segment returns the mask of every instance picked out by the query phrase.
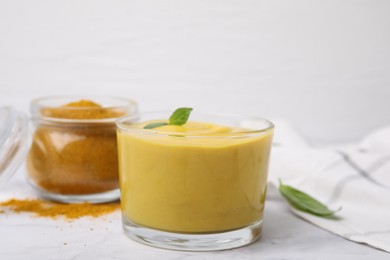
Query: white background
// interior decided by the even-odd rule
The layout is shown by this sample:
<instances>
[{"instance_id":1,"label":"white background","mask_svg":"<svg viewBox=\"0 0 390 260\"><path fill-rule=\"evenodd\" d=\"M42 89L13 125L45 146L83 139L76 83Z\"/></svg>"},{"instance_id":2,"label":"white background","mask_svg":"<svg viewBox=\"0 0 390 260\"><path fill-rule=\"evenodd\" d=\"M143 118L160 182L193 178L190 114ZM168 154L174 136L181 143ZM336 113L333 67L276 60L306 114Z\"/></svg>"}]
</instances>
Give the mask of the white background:
<instances>
[{"instance_id":1,"label":"white background","mask_svg":"<svg viewBox=\"0 0 390 260\"><path fill-rule=\"evenodd\" d=\"M315 144L357 140L373 129L390 123L390 1L384 0L267 0L118 0L114 1L76 0L58 1L0 0L0 105L14 105L27 112L29 100L40 96L64 94L100 94L137 99L141 111L188 106L203 110L235 112L270 118L286 118L292 122Z\"/></svg>"}]
</instances>

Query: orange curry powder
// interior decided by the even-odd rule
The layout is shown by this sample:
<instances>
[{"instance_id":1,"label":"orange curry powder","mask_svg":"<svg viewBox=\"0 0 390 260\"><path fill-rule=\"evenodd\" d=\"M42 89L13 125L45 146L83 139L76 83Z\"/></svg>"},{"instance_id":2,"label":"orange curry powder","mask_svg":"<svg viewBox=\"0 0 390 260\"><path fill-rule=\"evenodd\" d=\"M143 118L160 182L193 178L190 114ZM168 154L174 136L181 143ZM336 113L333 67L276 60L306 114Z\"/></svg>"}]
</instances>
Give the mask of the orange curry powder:
<instances>
[{"instance_id":1,"label":"orange curry powder","mask_svg":"<svg viewBox=\"0 0 390 260\"><path fill-rule=\"evenodd\" d=\"M46 217L54 219L60 217L64 217L68 219L75 219L86 216L93 217L98 217L102 215L110 213L120 208L120 204L119 202L103 204L92 204L88 203L74 204L65 204L49 202L44 201L36 199L30 200L11 199L0 203L0 206L3 208L0 213L6 213L5 208L11 209L13 211L17 213L27 212L32 213L39 217Z\"/></svg>"},{"instance_id":2,"label":"orange curry powder","mask_svg":"<svg viewBox=\"0 0 390 260\"><path fill-rule=\"evenodd\" d=\"M113 120L105 121L104 119L116 118L122 116L126 112L113 108L106 108L87 99L66 104L60 107L40 109L41 118L37 123L31 148L27 158L27 169L30 182L35 186L48 192L64 195L76 195L93 194L111 191L119 188L119 180L117 151L116 128Z\"/></svg>"}]
</instances>

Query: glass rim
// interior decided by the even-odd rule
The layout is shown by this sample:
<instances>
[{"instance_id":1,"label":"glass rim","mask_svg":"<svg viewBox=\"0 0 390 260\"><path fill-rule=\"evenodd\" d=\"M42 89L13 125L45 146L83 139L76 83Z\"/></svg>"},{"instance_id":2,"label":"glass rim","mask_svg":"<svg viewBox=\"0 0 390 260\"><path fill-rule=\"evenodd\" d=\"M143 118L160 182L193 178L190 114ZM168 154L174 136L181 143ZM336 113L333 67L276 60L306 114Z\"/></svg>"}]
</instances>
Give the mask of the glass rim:
<instances>
[{"instance_id":1,"label":"glass rim","mask_svg":"<svg viewBox=\"0 0 390 260\"><path fill-rule=\"evenodd\" d=\"M138 104L135 100L119 97L96 95L55 95L51 96L46 96L33 99L30 103L30 109L33 119L41 120L46 122L55 123L75 123L73 124L82 123L115 123L117 119L123 116L107 118L95 119L76 119L60 118L44 116L39 112L43 109L55 109L60 108L69 111L77 111L105 109L110 110L122 109L129 108L133 108L134 112L137 113L137 108ZM81 99L90 100L95 102L96 99L104 99L113 101L113 103L117 102L123 104L117 105L113 105L98 107L60 107L60 105L55 106L51 105L45 105L44 101L57 100L65 99L64 100L68 99L72 102L71 100L76 100Z\"/></svg>"},{"instance_id":2,"label":"glass rim","mask_svg":"<svg viewBox=\"0 0 390 260\"><path fill-rule=\"evenodd\" d=\"M139 113L132 115L123 116L116 120L116 125L119 130L126 132L131 132L148 135L161 136L179 136L191 138L239 138L256 136L260 134L268 132L274 129L275 125L270 121L264 118L232 113L212 113L200 111L192 112L197 114L222 117L229 118L238 118L245 119L253 121L265 123L264 127L252 130L251 128L241 131L226 133L213 134L197 133L187 133L171 131L158 131L153 129L133 128L129 125L125 124L125 121L130 121L128 120L139 118L142 116L155 114L172 113L172 111L153 111L151 112L145 112Z\"/></svg>"}]
</instances>

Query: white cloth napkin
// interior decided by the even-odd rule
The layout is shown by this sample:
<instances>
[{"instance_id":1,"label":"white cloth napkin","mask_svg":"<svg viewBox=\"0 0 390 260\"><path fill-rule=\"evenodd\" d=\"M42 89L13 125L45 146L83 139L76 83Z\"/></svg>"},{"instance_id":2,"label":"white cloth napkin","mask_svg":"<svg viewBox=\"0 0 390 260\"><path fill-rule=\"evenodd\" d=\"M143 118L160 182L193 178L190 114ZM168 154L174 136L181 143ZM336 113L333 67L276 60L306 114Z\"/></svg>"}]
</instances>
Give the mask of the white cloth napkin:
<instances>
[{"instance_id":1,"label":"white cloth napkin","mask_svg":"<svg viewBox=\"0 0 390 260\"><path fill-rule=\"evenodd\" d=\"M283 183L294 187L306 192L327 205L332 209L336 209L342 206L342 210L336 214L341 219L335 220L318 217L293 209L293 212L302 218L322 228L352 241L366 244L390 252L390 127L381 129L368 136L360 144L321 149L317 148L311 148L303 143L303 139L298 138L291 127L286 128L284 123L278 133L278 124L276 124L276 133L275 140L277 144L273 147L270 166L269 180L271 184L278 186L278 178L282 179ZM290 138L294 142L288 142ZM298 139L302 143L296 143Z\"/></svg>"}]
</instances>

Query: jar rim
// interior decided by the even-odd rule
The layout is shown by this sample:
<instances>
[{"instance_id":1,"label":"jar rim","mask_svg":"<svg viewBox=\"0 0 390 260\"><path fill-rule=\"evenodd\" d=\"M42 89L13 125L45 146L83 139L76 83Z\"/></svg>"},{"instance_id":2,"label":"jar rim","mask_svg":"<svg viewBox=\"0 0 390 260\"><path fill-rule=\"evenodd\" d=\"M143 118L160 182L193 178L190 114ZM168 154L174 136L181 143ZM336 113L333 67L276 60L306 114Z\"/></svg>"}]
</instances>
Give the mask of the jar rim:
<instances>
[{"instance_id":1,"label":"jar rim","mask_svg":"<svg viewBox=\"0 0 390 260\"><path fill-rule=\"evenodd\" d=\"M239 118L254 122L260 122L265 125L262 127L246 128L242 127L243 130L226 133L212 134L213 135L202 133L188 133L169 131L159 131L152 129L148 129L131 127L131 122L141 118L142 116L156 114L170 113L173 111L155 111L151 112L145 112L127 116L122 117L116 120L116 125L119 130L126 132L130 132L148 135L165 136L177 136L179 135L187 138L240 138L257 136L264 133L269 132L273 130L275 126L272 122L266 119L258 117L229 113L211 113L200 111L191 112L196 115L213 116L229 118ZM160 119L154 119L157 120L162 120Z\"/></svg>"},{"instance_id":2,"label":"jar rim","mask_svg":"<svg viewBox=\"0 0 390 260\"><path fill-rule=\"evenodd\" d=\"M30 110L33 119L38 120L42 120L46 122L57 123L114 123L119 117L124 116L106 118L94 119L79 119L63 118L51 117L42 115L41 111L44 109L55 109L60 108L67 111L77 111L105 109L110 110L122 109L126 109L127 114L133 114L137 113L137 104L136 100L119 97L106 96L94 95L90 96L86 95L65 95L63 96L60 95L56 96L47 96L41 97L34 99L30 102ZM90 100L97 103L102 104L102 107L60 107L67 103L76 101L78 100Z\"/></svg>"}]
</instances>

